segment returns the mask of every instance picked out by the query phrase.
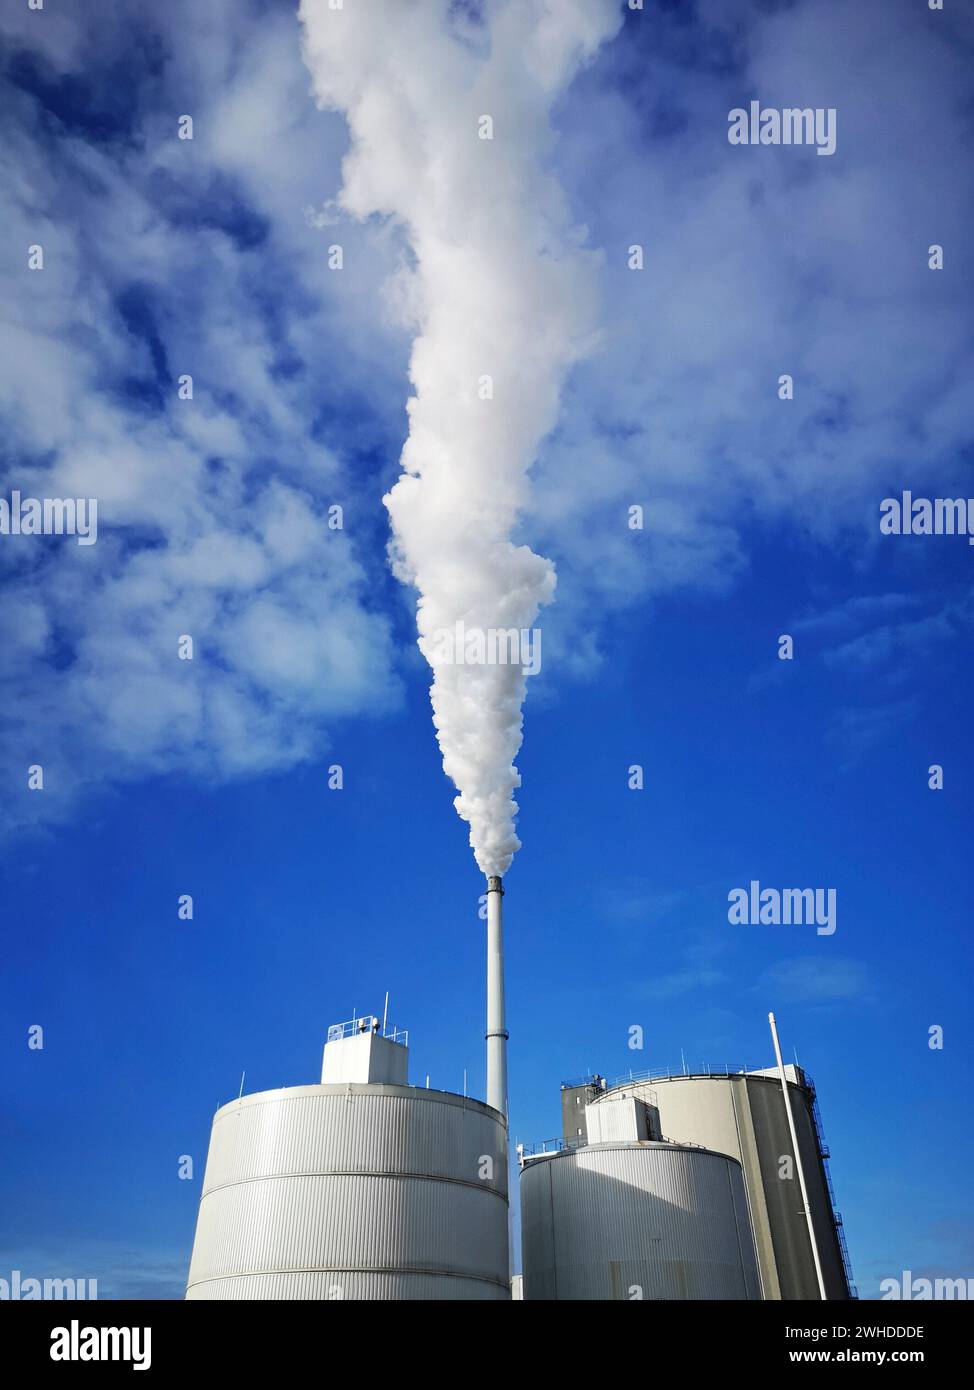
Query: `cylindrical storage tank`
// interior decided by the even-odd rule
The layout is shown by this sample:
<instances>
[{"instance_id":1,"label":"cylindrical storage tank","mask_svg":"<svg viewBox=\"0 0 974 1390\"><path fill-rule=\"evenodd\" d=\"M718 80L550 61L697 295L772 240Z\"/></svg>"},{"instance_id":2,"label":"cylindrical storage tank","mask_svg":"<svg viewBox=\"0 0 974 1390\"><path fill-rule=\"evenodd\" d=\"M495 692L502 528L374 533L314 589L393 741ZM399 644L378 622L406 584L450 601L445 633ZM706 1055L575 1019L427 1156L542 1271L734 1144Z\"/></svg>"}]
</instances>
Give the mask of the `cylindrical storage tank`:
<instances>
[{"instance_id":1,"label":"cylindrical storage tank","mask_svg":"<svg viewBox=\"0 0 974 1390\"><path fill-rule=\"evenodd\" d=\"M509 1300L507 1130L500 1115L479 1101L444 1092L393 1085L347 1084L306 1086L256 1093L222 1107L214 1118L186 1299Z\"/></svg>"},{"instance_id":2,"label":"cylindrical storage tank","mask_svg":"<svg viewBox=\"0 0 974 1390\"><path fill-rule=\"evenodd\" d=\"M820 1297L803 1205L795 1172L784 1178L781 1159L793 1153L781 1085L776 1069L760 1072L658 1077L646 1082L628 1082L604 1092L599 1105L620 1091L652 1101L658 1117L659 1133L668 1140L705 1147L732 1156L742 1163L765 1300L816 1300ZM850 1295L815 1123L812 1093L802 1071L788 1063L786 1075L828 1299L848 1299Z\"/></svg>"},{"instance_id":3,"label":"cylindrical storage tank","mask_svg":"<svg viewBox=\"0 0 974 1390\"><path fill-rule=\"evenodd\" d=\"M523 1294L524 1300L720 1300L761 1299L741 1168L734 1159L702 1149L652 1142L592 1144L527 1161L521 1171Z\"/></svg>"}]
</instances>

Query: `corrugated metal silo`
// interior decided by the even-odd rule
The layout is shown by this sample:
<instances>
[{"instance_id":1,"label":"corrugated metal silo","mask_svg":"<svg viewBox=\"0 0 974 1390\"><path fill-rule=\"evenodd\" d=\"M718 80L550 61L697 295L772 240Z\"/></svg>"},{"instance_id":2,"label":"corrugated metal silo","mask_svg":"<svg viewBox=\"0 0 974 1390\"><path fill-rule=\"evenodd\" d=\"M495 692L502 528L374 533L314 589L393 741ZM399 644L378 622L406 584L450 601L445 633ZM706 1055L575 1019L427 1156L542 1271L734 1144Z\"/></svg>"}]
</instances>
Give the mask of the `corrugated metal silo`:
<instances>
[{"instance_id":1,"label":"corrugated metal silo","mask_svg":"<svg viewBox=\"0 0 974 1390\"><path fill-rule=\"evenodd\" d=\"M652 1142L590 1144L525 1161L521 1174L523 1297L527 1300L635 1300L760 1299L760 1290L741 1168L734 1159L702 1149Z\"/></svg>"},{"instance_id":2,"label":"corrugated metal silo","mask_svg":"<svg viewBox=\"0 0 974 1390\"><path fill-rule=\"evenodd\" d=\"M244 1299L509 1300L507 1130L502 1115L479 1101L450 1093L393 1084L345 1082L274 1090L248 1095L219 1109L214 1118L186 1299ZM375 1070L378 1048L361 1039L361 1066Z\"/></svg>"},{"instance_id":3,"label":"corrugated metal silo","mask_svg":"<svg viewBox=\"0 0 974 1390\"><path fill-rule=\"evenodd\" d=\"M663 1137L680 1143L701 1145L739 1159L743 1168L765 1300L815 1300L819 1295L806 1221L795 1172L782 1164L792 1150L780 1082L775 1069L748 1072L655 1076L644 1082L627 1081L602 1093L595 1105L610 1103L618 1091L653 1099ZM828 1299L847 1299L850 1295L815 1115L813 1092L802 1069L789 1064L785 1068Z\"/></svg>"}]
</instances>

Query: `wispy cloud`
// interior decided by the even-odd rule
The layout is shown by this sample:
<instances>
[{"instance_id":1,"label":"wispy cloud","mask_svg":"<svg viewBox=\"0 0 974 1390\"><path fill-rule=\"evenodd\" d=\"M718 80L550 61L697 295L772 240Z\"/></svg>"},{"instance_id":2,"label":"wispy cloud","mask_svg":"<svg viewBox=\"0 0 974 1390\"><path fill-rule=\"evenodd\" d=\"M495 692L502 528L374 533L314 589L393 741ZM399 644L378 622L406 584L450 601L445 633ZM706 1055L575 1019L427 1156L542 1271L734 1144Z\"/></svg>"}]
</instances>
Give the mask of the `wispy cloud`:
<instances>
[{"instance_id":1,"label":"wispy cloud","mask_svg":"<svg viewBox=\"0 0 974 1390\"><path fill-rule=\"evenodd\" d=\"M847 639L860 632L865 626L888 625L891 620L900 621L914 612L923 601L920 595L913 593L888 592L871 595L856 595L831 606L817 610L793 621L790 626L795 633L815 636L823 642Z\"/></svg>"},{"instance_id":2,"label":"wispy cloud","mask_svg":"<svg viewBox=\"0 0 974 1390\"><path fill-rule=\"evenodd\" d=\"M140 42L131 49L124 5L90 15L4 13L9 98L3 120L2 353L18 370L4 374L5 488L30 496L94 496L98 503L99 541L88 549L35 537L4 537L0 555L7 590L0 625L5 654L4 821L9 826L66 813L82 788L165 771L223 778L287 767L322 755L336 719L386 710L398 695L391 621L374 598L383 558L365 518L382 491L355 475L362 451L387 437L361 404L388 368L362 355L355 296L364 274L362 250L380 274L389 252L368 230L348 234L349 273L330 274L321 232L308 225L301 211L335 178L344 137L340 123L318 114L308 94L294 16L283 10L219 2L205 10L178 3L139 25ZM44 796L27 792L26 768L44 767ZM194 139L177 139L177 116L192 114ZM30 245L43 246L43 270L26 268ZM179 659L178 641L192 636L193 660ZM184 376L193 377L192 400L178 394ZM120 85L117 53L128 50Z\"/></svg>"},{"instance_id":3,"label":"wispy cloud","mask_svg":"<svg viewBox=\"0 0 974 1390\"><path fill-rule=\"evenodd\" d=\"M5 7L0 26L8 50L2 150L4 239L0 352L17 365L0 392L8 488L99 497L100 541L90 548L5 543L4 652L9 673L5 813L17 823L67 807L80 787L164 770L224 778L320 757L337 718L384 709L397 697L395 629L403 599L376 599L384 580L381 492L394 473L407 381L408 264L400 229L377 218L357 227L334 209L347 133L341 119L315 110L291 8L248 0L177 1L153 11L122 0L92 18L84 9ZM963 246L967 229L950 181L970 144L970 27L957 7L933 25L904 8L897 44L874 41L887 30L882 0L729 7L710 2L687 14L658 8L634 15L560 105L550 159L575 216L603 257L603 351L575 372L522 513L524 538L560 563L559 596L545 623L563 668L580 675L597 668L607 612L676 588L726 590L746 567L749 539L760 531L801 545L874 543L875 506L892 488L957 477L968 437L972 345L949 278L926 269L926 240ZM796 150L733 150L722 136L725 113L751 91L793 105L825 71L841 118L836 156L802 163ZM874 606L834 633L836 670L866 669L923 630L857 638L854 623L907 622L910 609ZM900 97L904 46L915 80L937 100L905 108ZM26 794L21 768L36 760L49 766L44 798ZM195 635L196 664L176 662L175 638ZM347 505L345 533L327 530L327 506ZM44 272L26 271L26 248L44 245ZM194 375L194 401L177 400L175 378ZM194 140L176 139L178 114L194 116ZM343 244L344 270L329 271L327 246ZM779 374L795 377L794 401L778 399ZM645 530L628 529L629 505L644 507ZM645 270L629 270L628 248L643 245Z\"/></svg>"},{"instance_id":4,"label":"wispy cloud","mask_svg":"<svg viewBox=\"0 0 974 1390\"><path fill-rule=\"evenodd\" d=\"M663 1000L673 999L701 990L712 988L722 983L726 977L718 970L707 968L688 968L658 975L651 974L648 980L634 987L633 992L634 996L640 998Z\"/></svg>"},{"instance_id":5,"label":"wispy cloud","mask_svg":"<svg viewBox=\"0 0 974 1390\"><path fill-rule=\"evenodd\" d=\"M841 708L832 719L827 734L828 741L844 759L843 766L850 767L869 754L917 716L921 708L920 700L912 698L877 705Z\"/></svg>"},{"instance_id":6,"label":"wispy cloud","mask_svg":"<svg viewBox=\"0 0 974 1390\"><path fill-rule=\"evenodd\" d=\"M849 958L839 958L822 955L801 957L777 963L763 972L753 989L764 996L788 1003L817 1005L857 1000L863 1003L870 993L869 974L861 963Z\"/></svg>"},{"instance_id":7,"label":"wispy cloud","mask_svg":"<svg viewBox=\"0 0 974 1390\"><path fill-rule=\"evenodd\" d=\"M666 890L657 888L648 880L638 875L627 875L618 880L601 883L596 898L595 906L600 915L616 923L655 923L671 921L688 902L686 890Z\"/></svg>"},{"instance_id":8,"label":"wispy cloud","mask_svg":"<svg viewBox=\"0 0 974 1390\"><path fill-rule=\"evenodd\" d=\"M897 487L960 481L971 426L964 402L974 351L958 300L946 277L926 268L929 241L965 245L962 204L951 184L973 134L967 74L972 55L972 28L958 7L949 29L929 26L927 8L900 6L894 36L884 0L813 0L778 6L709 2L692 9L647 7L581 84L578 101L565 106L560 158L572 168L571 187L606 255L606 351L576 374L565 425L552 440L537 480L534 523L546 552L562 560L559 602L549 621L586 627L587 614L679 588L726 590L740 575L755 537L786 543L800 563L827 545L866 565L878 546L879 501ZM796 160L794 150L731 151L719 128L727 111L758 91L767 104L837 106L839 146L833 159ZM908 51L918 88L937 95L920 110L902 105L902 54ZM645 530L627 531L627 507L636 502L645 508ZM793 376L794 400L778 399L780 375ZM629 247L644 248L645 269L629 269Z\"/></svg>"},{"instance_id":9,"label":"wispy cloud","mask_svg":"<svg viewBox=\"0 0 974 1390\"><path fill-rule=\"evenodd\" d=\"M96 1280L98 1300L132 1299L137 1300L178 1300L184 1297L189 1260L184 1252L138 1251L118 1242L81 1239L64 1248L53 1245L15 1247L6 1245L0 1249L0 1276L9 1277L11 1271L18 1268L22 1278L47 1278Z\"/></svg>"},{"instance_id":10,"label":"wispy cloud","mask_svg":"<svg viewBox=\"0 0 974 1390\"><path fill-rule=\"evenodd\" d=\"M825 652L824 659L833 669L841 669L853 676L889 676L892 668L905 675L922 669L922 660L945 642L949 642L961 628L970 627L971 605L968 597L958 602L953 602L920 617L906 617L898 621L881 622Z\"/></svg>"}]
</instances>

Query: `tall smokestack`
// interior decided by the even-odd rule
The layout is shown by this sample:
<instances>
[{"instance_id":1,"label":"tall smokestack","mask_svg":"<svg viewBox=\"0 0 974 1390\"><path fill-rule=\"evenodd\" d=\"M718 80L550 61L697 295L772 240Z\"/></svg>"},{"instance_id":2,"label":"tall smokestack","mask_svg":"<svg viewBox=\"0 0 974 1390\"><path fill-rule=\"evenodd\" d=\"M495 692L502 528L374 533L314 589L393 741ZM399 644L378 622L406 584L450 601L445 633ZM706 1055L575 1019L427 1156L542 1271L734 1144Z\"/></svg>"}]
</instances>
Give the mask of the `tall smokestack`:
<instances>
[{"instance_id":1,"label":"tall smokestack","mask_svg":"<svg viewBox=\"0 0 974 1390\"><path fill-rule=\"evenodd\" d=\"M508 1110L507 1079L507 1041L509 1036L505 1026L502 899L504 893L501 875L492 875L487 878L487 1029L485 1036L487 1044L487 1103L506 1117Z\"/></svg>"}]
</instances>

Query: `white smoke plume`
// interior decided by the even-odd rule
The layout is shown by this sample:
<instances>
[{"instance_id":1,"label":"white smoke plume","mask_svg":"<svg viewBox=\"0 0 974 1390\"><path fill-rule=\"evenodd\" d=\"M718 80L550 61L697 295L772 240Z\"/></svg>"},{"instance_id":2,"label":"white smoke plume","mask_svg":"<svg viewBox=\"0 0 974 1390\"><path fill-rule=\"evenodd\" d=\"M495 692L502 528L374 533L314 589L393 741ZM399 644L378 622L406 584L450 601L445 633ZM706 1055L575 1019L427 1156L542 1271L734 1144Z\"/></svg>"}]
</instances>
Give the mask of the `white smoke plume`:
<instances>
[{"instance_id":1,"label":"white smoke plume","mask_svg":"<svg viewBox=\"0 0 974 1390\"><path fill-rule=\"evenodd\" d=\"M519 844L514 829L525 678L522 666L449 663L435 635L445 630L530 629L556 587L553 564L511 540L540 442L556 423L561 385L570 366L594 346L594 261L554 179L546 171L552 105L576 72L621 24L619 0L465 0L343 0L301 0L305 54L319 105L345 114L352 137L337 206L354 217L386 216L402 227L414 257L397 288L417 333L410 361L409 433L401 458L403 474L385 499L394 530L393 565L398 578L417 587L419 645L433 669L431 703L444 769L457 787L456 810L470 825L470 844L484 874L504 874Z\"/></svg>"}]
</instances>

